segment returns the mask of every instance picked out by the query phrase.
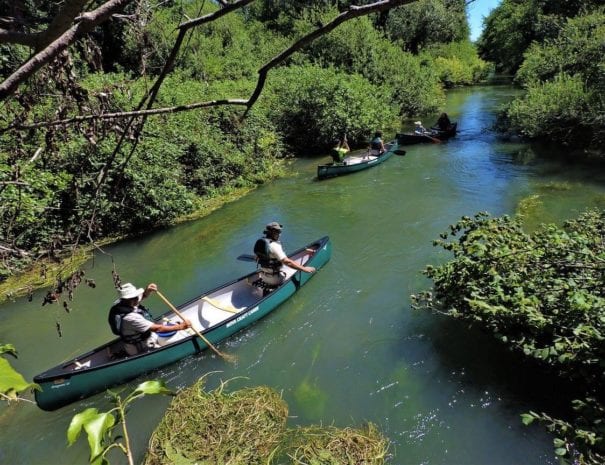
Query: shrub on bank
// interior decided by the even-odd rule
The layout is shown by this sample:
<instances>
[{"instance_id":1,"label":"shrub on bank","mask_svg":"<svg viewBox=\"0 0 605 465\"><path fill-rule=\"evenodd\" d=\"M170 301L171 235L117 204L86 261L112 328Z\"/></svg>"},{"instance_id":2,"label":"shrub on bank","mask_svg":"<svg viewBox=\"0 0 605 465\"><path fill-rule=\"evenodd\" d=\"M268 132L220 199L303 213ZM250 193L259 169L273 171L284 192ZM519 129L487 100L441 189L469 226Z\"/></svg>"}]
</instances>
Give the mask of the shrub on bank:
<instances>
[{"instance_id":1,"label":"shrub on bank","mask_svg":"<svg viewBox=\"0 0 605 465\"><path fill-rule=\"evenodd\" d=\"M533 359L567 379L572 380L585 397L573 401L575 417L560 419L540 413L530 413L523 418L526 424L537 418L558 435L556 453L572 463L602 464L605 457L605 427L602 421L605 404L601 387L604 381L605 349L603 345L605 330L605 294L603 286L605 247L602 240L605 229L605 212L590 211L564 224L563 229L547 224L532 234L523 232L520 220L507 217L491 218L486 213L478 213L474 218L464 217L433 243L451 252L454 258L444 264L427 267L424 272L434 282L434 291L414 297L415 304L472 323L489 332L513 350Z\"/></svg>"},{"instance_id":2,"label":"shrub on bank","mask_svg":"<svg viewBox=\"0 0 605 465\"><path fill-rule=\"evenodd\" d=\"M592 139L591 122L586 118L593 112L591 108L595 99L592 93L586 87L583 79L579 76L571 76L564 74L559 74L551 81L543 83L535 83L528 86L527 93L520 99L514 100L506 111L510 124L511 129L528 138L542 138L560 143L578 145L588 145Z\"/></svg>"},{"instance_id":3,"label":"shrub on bank","mask_svg":"<svg viewBox=\"0 0 605 465\"><path fill-rule=\"evenodd\" d=\"M323 149L331 145L334 139L341 138L346 134L350 144L366 144L373 130L395 127L398 121L397 110L389 102L388 90L374 85L359 75L348 75L333 69L325 69L314 66L294 66L277 70L272 76L268 91L261 104L289 145L298 152Z\"/></svg>"}]
</instances>

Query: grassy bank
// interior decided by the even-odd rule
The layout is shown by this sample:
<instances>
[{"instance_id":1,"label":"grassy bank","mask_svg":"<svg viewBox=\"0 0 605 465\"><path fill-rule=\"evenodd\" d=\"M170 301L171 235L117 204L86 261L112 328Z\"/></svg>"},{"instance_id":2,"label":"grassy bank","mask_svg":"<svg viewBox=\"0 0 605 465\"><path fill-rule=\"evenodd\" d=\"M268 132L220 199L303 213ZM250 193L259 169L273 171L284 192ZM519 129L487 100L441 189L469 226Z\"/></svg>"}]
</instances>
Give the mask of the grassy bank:
<instances>
[{"instance_id":1,"label":"grassy bank","mask_svg":"<svg viewBox=\"0 0 605 465\"><path fill-rule=\"evenodd\" d=\"M47 258L38 260L23 273L12 276L0 283L0 304L10 300L28 295L36 289L54 286L58 279L64 279L77 271L94 256L95 250L133 236L116 236L104 239L94 244L83 244L72 250L52 260ZM188 215L179 218L171 224L174 225L202 218L221 208L225 204L238 200L256 188L254 187L243 187L241 188L229 188L211 197L200 200L195 211ZM153 231L148 231L143 234L147 234Z\"/></svg>"}]
</instances>

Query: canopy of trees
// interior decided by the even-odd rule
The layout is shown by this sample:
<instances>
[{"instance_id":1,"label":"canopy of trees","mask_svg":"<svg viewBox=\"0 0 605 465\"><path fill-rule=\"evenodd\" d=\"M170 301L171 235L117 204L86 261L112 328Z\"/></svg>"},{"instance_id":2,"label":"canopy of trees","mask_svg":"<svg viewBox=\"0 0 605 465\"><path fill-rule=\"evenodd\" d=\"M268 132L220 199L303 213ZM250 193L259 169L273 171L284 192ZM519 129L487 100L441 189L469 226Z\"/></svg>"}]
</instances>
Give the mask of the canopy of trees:
<instances>
[{"instance_id":1,"label":"canopy of trees","mask_svg":"<svg viewBox=\"0 0 605 465\"><path fill-rule=\"evenodd\" d=\"M436 49L429 59L410 54L402 43L395 44L377 23L389 10L414 0L385 0L358 6L340 2L306 1L278 2L242 0L221 4L203 1L150 3L130 0L44 2L0 0L0 7L6 14L0 21L0 100L4 100L0 113L0 282L42 257L55 258L74 245L113 236L137 233L171 223L198 210L205 199L241 188L247 188L283 174L287 157L298 152L325 151L333 139L346 133L351 144L364 144L375 129L397 129L402 117L437 112L443 101L443 66L433 67L431 62L440 52ZM470 61L476 80L483 78L488 69L469 48L451 66ZM430 4L441 16L444 25L463 3L433 0ZM459 23L460 32L431 39L431 32L425 34L424 44L463 36L464 24ZM380 98L381 106L370 104ZM469 83L466 75L458 82Z\"/></svg>"}]
</instances>

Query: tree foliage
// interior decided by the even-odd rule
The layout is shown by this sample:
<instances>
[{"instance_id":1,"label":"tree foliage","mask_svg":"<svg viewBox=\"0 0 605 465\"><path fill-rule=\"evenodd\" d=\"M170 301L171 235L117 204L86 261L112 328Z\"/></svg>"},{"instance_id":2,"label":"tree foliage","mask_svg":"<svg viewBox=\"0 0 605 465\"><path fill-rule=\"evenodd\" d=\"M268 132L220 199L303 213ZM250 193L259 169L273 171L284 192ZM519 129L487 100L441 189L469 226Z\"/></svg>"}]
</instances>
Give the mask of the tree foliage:
<instances>
[{"instance_id":1,"label":"tree foliage","mask_svg":"<svg viewBox=\"0 0 605 465\"><path fill-rule=\"evenodd\" d=\"M598 2L543 2L536 0L529 2L506 0L488 18L479 46L484 58L495 60L500 68L516 73L515 80L527 89L527 93L510 104L499 118L499 127L530 138L544 140L573 147L599 150L605 140L603 112L605 102L602 97L605 84L603 72L605 49L605 12Z\"/></svg>"},{"instance_id":2,"label":"tree foliage","mask_svg":"<svg viewBox=\"0 0 605 465\"><path fill-rule=\"evenodd\" d=\"M443 43L457 42L468 40L469 30L466 14L466 2L462 0L422 0L396 10L389 12L385 27L387 34L401 45L404 49L416 54L428 46Z\"/></svg>"},{"instance_id":3,"label":"tree foliage","mask_svg":"<svg viewBox=\"0 0 605 465\"><path fill-rule=\"evenodd\" d=\"M493 218L482 212L473 218L464 217L433 243L452 253L453 259L439 266L428 266L424 272L434 282L434 293L425 293L416 298L417 304L475 324L488 331L512 349L540 362L547 368L555 370L563 377L574 380L585 392L586 397L575 402L577 415L573 419L561 420L537 414L533 417L544 421L562 437L563 444L570 445L562 455L573 461L576 452L587 458L603 459L605 428L602 422L603 400L601 386L604 380L605 348L605 295L602 284L605 277L605 246L602 240L605 230L605 212L589 211L560 227L545 225L531 235L523 231L520 220L507 217Z\"/></svg>"},{"instance_id":4,"label":"tree foliage","mask_svg":"<svg viewBox=\"0 0 605 465\"><path fill-rule=\"evenodd\" d=\"M332 138L346 131L352 142L363 144L375 128L395 129L400 117L436 112L445 101L439 76L446 76L450 64L440 65L437 73L430 57L420 58L391 43L378 23L386 9L414 0L393 0L352 6L352 2L295 1L271 2L240 0L223 5L201 0L154 4L133 0L66 0L59 4L0 0L10 16L0 26L0 45L3 51L0 75L12 84L0 91L5 104L0 110L0 282L43 256L56 260L62 251L84 242L137 233L168 224L195 211L205 198L242 187L251 187L283 173L284 162L291 154L326 148ZM457 14L461 2L450 0L434 4L443 15ZM232 96L251 95L249 99L236 99ZM294 98L298 89L305 91L298 99ZM469 82L461 74L460 83Z\"/></svg>"}]
</instances>

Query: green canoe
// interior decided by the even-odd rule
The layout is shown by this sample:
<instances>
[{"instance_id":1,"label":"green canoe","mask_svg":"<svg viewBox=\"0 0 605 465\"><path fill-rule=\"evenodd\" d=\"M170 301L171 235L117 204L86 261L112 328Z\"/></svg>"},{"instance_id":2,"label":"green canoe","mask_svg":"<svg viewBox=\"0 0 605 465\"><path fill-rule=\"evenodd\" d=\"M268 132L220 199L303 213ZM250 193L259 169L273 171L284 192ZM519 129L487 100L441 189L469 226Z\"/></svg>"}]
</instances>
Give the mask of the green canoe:
<instances>
[{"instance_id":1,"label":"green canoe","mask_svg":"<svg viewBox=\"0 0 605 465\"><path fill-rule=\"evenodd\" d=\"M344 158L343 163L334 163L317 166L317 179L321 180L342 175L348 174L373 167L385 161L395 153L404 155L405 151L398 149L397 143L391 143L386 145L386 151L378 156L372 156L365 152L349 155Z\"/></svg>"},{"instance_id":2,"label":"green canoe","mask_svg":"<svg viewBox=\"0 0 605 465\"><path fill-rule=\"evenodd\" d=\"M169 338L158 338L162 347L131 356L125 355L119 338L112 341L35 376L34 380L43 390L35 392L36 403L43 410L53 410L130 380L140 375L205 350L208 346L190 329L177 332ZM299 290L313 275L285 267L286 279L280 286L265 296L262 289L258 287L259 275L256 271L205 293L178 307L179 312L213 345L255 322L272 311ZM327 235L288 256L295 262L320 269L331 257L331 244ZM174 312L167 312L156 320L181 321Z\"/></svg>"}]
</instances>

